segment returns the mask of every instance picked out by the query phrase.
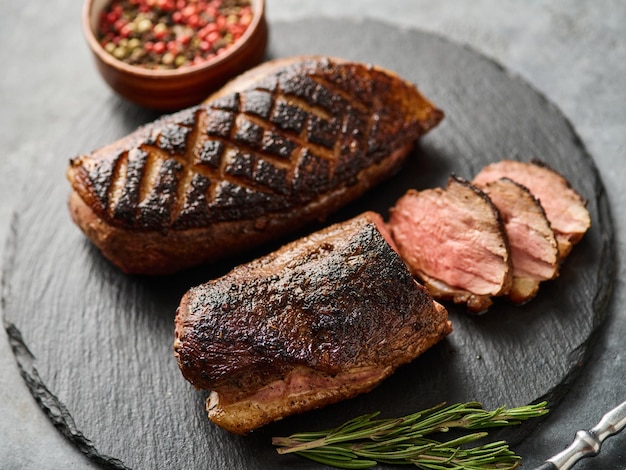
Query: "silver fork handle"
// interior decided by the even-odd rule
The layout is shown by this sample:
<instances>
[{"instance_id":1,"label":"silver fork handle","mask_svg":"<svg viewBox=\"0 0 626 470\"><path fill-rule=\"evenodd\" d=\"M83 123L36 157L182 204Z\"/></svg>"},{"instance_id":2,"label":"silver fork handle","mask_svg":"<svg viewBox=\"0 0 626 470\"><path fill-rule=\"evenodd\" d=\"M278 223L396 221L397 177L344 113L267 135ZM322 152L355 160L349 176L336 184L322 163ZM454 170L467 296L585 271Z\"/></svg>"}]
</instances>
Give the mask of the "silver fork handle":
<instances>
[{"instance_id":1,"label":"silver fork handle","mask_svg":"<svg viewBox=\"0 0 626 470\"><path fill-rule=\"evenodd\" d=\"M626 427L626 401L604 415L597 425L589 430L581 430L577 432L574 440L568 448L550 458L535 470L569 470L576 462L585 457L596 456L600 451L602 444L606 438L618 433Z\"/></svg>"}]
</instances>

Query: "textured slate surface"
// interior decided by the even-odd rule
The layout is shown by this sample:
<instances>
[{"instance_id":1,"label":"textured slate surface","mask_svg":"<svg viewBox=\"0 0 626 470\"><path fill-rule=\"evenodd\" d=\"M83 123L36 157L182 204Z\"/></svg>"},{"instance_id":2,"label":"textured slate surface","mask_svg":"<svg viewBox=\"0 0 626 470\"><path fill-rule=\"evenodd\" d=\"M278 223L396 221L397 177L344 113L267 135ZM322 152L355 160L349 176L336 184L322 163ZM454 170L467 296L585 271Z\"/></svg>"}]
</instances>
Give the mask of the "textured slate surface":
<instances>
[{"instance_id":1,"label":"textured slate surface","mask_svg":"<svg viewBox=\"0 0 626 470\"><path fill-rule=\"evenodd\" d=\"M194 391L179 375L171 351L173 314L180 296L187 288L227 269L228 265L158 280L125 277L105 262L72 225L64 207L68 188L57 165L28 206L22 207L14 221L4 274L5 320L19 360L34 389L62 430L103 464L134 468L263 468L293 465L307 469L310 463L294 459L278 459L269 445L269 436L335 423L358 413L380 409L387 415L401 414L444 400L480 399L488 406L523 404L545 396L556 402L583 363L591 334L603 318L610 285L613 259L612 228L604 193L594 165L564 117L552 105L529 86L471 50L425 33L396 30L376 22L358 23L307 21L273 26L270 55L281 56L299 53L325 53L387 66L414 82L448 114L443 125L420 143L413 160L401 174L334 218L343 218L369 207L383 212L409 187L421 188L444 184L451 171L469 178L485 164L502 158L542 158L563 173L588 200L594 226L564 266L560 278L544 286L539 297L525 307L512 307L502 301L486 316L471 319L455 307L450 312L456 329L451 337L367 395L314 413L287 419L247 438L234 437L214 428L203 416L204 393ZM83 129L104 143L152 116L140 113L107 128L113 116L99 116L91 110L87 122L101 122L103 127Z\"/></svg>"}]
</instances>

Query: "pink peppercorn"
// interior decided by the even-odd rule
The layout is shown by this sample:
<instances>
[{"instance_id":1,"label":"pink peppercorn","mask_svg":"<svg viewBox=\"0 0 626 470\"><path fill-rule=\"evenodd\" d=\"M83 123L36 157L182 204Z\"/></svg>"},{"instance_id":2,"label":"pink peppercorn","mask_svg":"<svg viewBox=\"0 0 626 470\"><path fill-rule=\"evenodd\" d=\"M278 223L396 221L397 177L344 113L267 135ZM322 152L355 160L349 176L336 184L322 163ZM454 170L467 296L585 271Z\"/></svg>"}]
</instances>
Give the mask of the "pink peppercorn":
<instances>
[{"instance_id":1,"label":"pink peppercorn","mask_svg":"<svg viewBox=\"0 0 626 470\"><path fill-rule=\"evenodd\" d=\"M172 54L176 55L179 53L180 45L175 41L171 41L166 44L167 51L171 53Z\"/></svg>"},{"instance_id":2,"label":"pink peppercorn","mask_svg":"<svg viewBox=\"0 0 626 470\"><path fill-rule=\"evenodd\" d=\"M164 42L160 41L155 43L154 42L153 51L157 54L162 54L165 52L166 48L166 46Z\"/></svg>"},{"instance_id":3,"label":"pink peppercorn","mask_svg":"<svg viewBox=\"0 0 626 470\"><path fill-rule=\"evenodd\" d=\"M212 43L217 41L220 37L220 35L217 31L213 31L209 33L206 36L207 41Z\"/></svg>"},{"instance_id":4,"label":"pink peppercorn","mask_svg":"<svg viewBox=\"0 0 626 470\"><path fill-rule=\"evenodd\" d=\"M186 6L186 7L182 9L181 13L182 13L184 17L188 18L196 13L196 7L194 4L190 4Z\"/></svg>"},{"instance_id":5,"label":"pink peppercorn","mask_svg":"<svg viewBox=\"0 0 626 470\"><path fill-rule=\"evenodd\" d=\"M197 28L201 23L200 17L196 14L194 13L193 15L189 16L187 20L187 24L192 28Z\"/></svg>"}]
</instances>

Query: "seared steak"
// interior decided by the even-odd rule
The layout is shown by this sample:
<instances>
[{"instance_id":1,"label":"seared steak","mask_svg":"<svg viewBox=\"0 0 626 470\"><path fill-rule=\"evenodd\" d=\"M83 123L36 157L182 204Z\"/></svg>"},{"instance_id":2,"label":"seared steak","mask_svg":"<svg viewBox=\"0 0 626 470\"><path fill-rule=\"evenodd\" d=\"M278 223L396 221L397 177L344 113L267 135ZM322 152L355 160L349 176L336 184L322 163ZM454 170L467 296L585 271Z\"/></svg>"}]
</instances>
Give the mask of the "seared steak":
<instances>
[{"instance_id":1,"label":"seared steak","mask_svg":"<svg viewBox=\"0 0 626 470\"><path fill-rule=\"evenodd\" d=\"M230 431L242 434L280 418L336 402L370 390L400 366L412 360L451 332L446 310L432 299L424 287L417 284L398 255L385 240L384 225L379 215L369 212L344 223L334 225L285 246L277 251L235 269L225 276L189 290L182 299L177 312L174 349L182 373L195 387L212 390L207 402L208 416L218 425Z\"/></svg>"},{"instance_id":2,"label":"seared steak","mask_svg":"<svg viewBox=\"0 0 626 470\"><path fill-rule=\"evenodd\" d=\"M558 274L559 260L558 245L553 231L541 205L526 187L507 178L503 178L486 184L480 187L489 197L499 211L503 220L510 247L513 270L513 283L508 296L514 303L522 303L529 300L536 295L541 281L552 279Z\"/></svg>"},{"instance_id":3,"label":"seared steak","mask_svg":"<svg viewBox=\"0 0 626 470\"><path fill-rule=\"evenodd\" d=\"M506 177L521 184L527 188L541 204L555 234L559 250L559 259L562 260L571 252L572 246L580 240L591 224L590 216L585 206L585 202L564 177L554 170L539 162L523 162L508 160L504 160L487 166L474 178L474 184L481 185Z\"/></svg>"},{"instance_id":4,"label":"seared steak","mask_svg":"<svg viewBox=\"0 0 626 470\"><path fill-rule=\"evenodd\" d=\"M508 293L513 278L507 238L499 212L488 197L479 189L460 177L453 176L449 180L446 189L438 188L420 191L410 190L398 200L390 212L389 226L398 251L414 275L423 281L435 298L452 300L458 303L466 303L469 310L478 313L485 311L492 303L491 297Z\"/></svg>"},{"instance_id":5,"label":"seared steak","mask_svg":"<svg viewBox=\"0 0 626 470\"><path fill-rule=\"evenodd\" d=\"M326 216L398 170L417 138L439 123L444 114L427 101L414 86L390 72L377 67L321 57L297 57L264 64L233 81L205 103L162 118L99 150L72 159L67 174L72 187L69 203L72 218L106 257L126 272L154 274L173 272L194 265L207 263L276 238Z\"/></svg>"}]
</instances>

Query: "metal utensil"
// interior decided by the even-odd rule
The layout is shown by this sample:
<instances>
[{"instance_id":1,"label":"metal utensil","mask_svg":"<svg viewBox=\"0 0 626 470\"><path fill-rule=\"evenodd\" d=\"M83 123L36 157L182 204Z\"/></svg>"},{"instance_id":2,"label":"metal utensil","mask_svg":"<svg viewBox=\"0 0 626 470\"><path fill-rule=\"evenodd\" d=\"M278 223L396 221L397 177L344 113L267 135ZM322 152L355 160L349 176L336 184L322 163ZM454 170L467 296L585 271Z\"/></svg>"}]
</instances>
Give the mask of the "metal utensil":
<instances>
[{"instance_id":1,"label":"metal utensil","mask_svg":"<svg viewBox=\"0 0 626 470\"><path fill-rule=\"evenodd\" d=\"M597 425L589 430L581 430L577 432L574 440L568 448L550 458L534 470L568 470L577 462L582 458L595 456L600 452L601 446L605 439L619 432L626 427L626 401L604 415Z\"/></svg>"}]
</instances>

